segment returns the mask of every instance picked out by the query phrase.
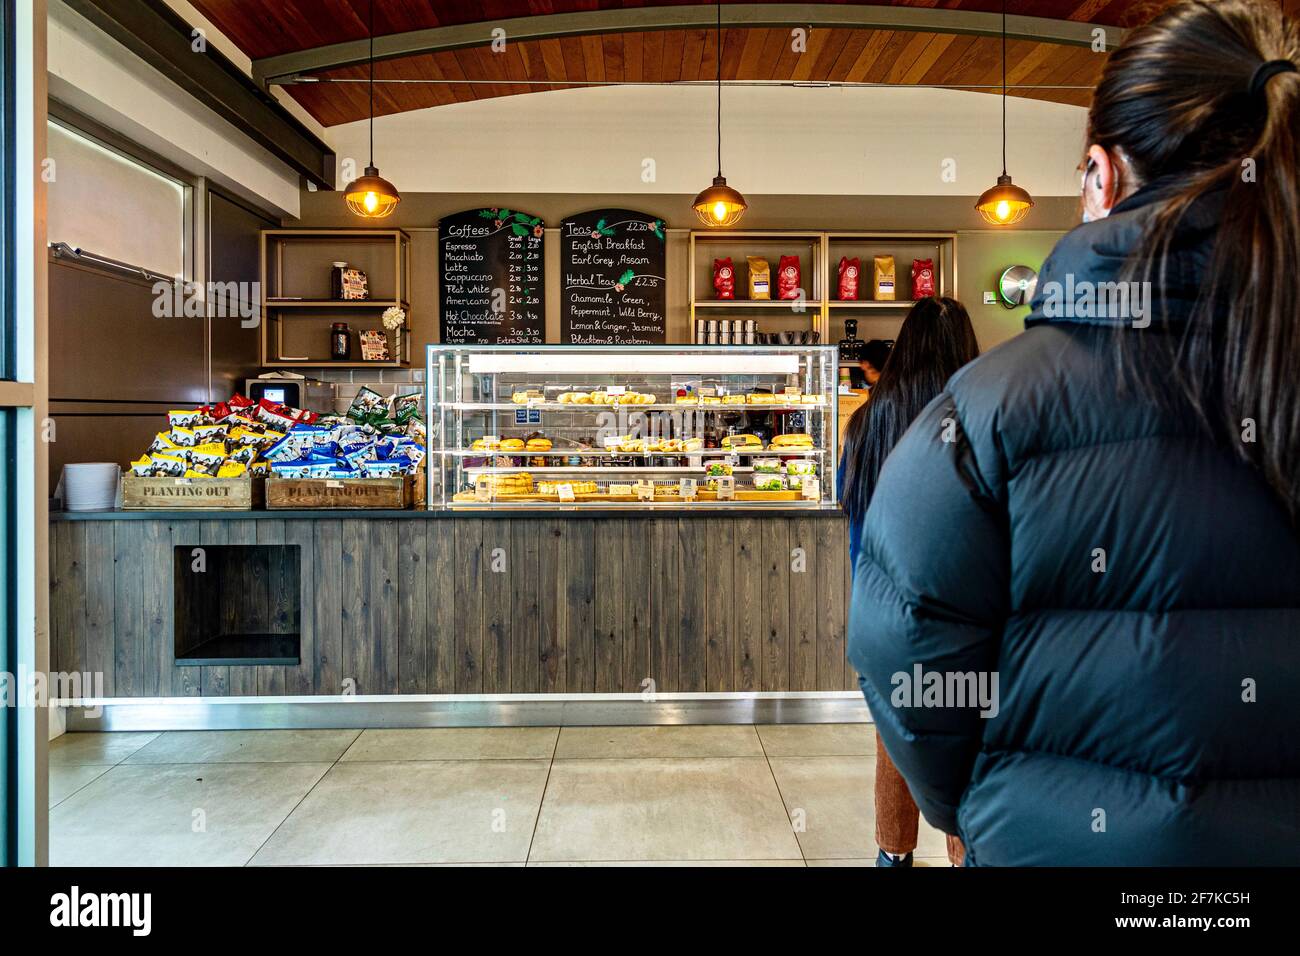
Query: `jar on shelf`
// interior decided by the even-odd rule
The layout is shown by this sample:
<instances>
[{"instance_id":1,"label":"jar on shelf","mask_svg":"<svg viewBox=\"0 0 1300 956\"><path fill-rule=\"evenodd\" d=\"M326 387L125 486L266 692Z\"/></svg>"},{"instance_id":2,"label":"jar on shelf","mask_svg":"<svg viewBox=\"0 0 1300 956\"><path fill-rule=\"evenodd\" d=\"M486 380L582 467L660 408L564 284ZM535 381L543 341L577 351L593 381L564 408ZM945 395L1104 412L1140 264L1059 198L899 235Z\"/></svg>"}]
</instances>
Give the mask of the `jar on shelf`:
<instances>
[{"instance_id":1,"label":"jar on shelf","mask_svg":"<svg viewBox=\"0 0 1300 956\"><path fill-rule=\"evenodd\" d=\"M333 300L340 301L344 299L343 284L343 274L347 267L347 262L343 261L334 261L332 265L330 280L331 297Z\"/></svg>"},{"instance_id":2,"label":"jar on shelf","mask_svg":"<svg viewBox=\"0 0 1300 956\"><path fill-rule=\"evenodd\" d=\"M331 346L331 359L345 361L351 359L351 337L348 325L343 322L332 323L330 336Z\"/></svg>"}]
</instances>

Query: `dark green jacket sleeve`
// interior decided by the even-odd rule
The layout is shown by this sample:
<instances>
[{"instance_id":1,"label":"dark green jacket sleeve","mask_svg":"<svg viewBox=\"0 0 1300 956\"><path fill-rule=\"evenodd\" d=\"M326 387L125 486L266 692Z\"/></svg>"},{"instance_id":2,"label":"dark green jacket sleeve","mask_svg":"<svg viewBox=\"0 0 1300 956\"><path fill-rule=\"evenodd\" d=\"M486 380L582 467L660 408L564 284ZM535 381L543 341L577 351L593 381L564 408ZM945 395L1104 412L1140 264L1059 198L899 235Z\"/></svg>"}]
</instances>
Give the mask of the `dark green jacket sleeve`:
<instances>
[{"instance_id":1,"label":"dark green jacket sleeve","mask_svg":"<svg viewBox=\"0 0 1300 956\"><path fill-rule=\"evenodd\" d=\"M939 706L916 706L923 688L912 688L917 675L941 674L947 687L950 677L973 675L991 689L1002 625L1007 615L1009 550L1004 504L998 487L995 442L973 443L964 430L956 401L945 391L918 416L885 463L863 527L860 556L855 566L849 624L849 654L881 737L927 821L947 833L957 833L956 811L980 748L983 722L978 705L955 707L951 696Z\"/></svg>"}]
</instances>

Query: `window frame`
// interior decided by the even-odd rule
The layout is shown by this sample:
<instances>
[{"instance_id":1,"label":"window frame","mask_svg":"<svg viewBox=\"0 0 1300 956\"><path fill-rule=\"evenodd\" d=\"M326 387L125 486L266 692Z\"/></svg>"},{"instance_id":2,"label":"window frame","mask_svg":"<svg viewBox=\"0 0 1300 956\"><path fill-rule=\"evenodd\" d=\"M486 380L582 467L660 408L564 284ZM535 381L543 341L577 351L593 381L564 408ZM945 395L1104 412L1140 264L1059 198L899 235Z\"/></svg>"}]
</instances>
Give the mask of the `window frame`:
<instances>
[{"instance_id":1,"label":"window frame","mask_svg":"<svg viewBox=\"0 0 1300 956\"><path fill-rule=\"evenodd\" d=\"M182 189L183 203L182 234L182 264L184 281L195 281L200 246L197 240L198 219L197 204L199 180L182 168L57 99L50 98L47 121L74 135L87 140L157 175L176 183ZM85 263L94 267L97 260L110 268L125 266L141 272L154 272L137 263L118 263L92 249L82 249L88 257Z\"/></svg>"}]
</instances>

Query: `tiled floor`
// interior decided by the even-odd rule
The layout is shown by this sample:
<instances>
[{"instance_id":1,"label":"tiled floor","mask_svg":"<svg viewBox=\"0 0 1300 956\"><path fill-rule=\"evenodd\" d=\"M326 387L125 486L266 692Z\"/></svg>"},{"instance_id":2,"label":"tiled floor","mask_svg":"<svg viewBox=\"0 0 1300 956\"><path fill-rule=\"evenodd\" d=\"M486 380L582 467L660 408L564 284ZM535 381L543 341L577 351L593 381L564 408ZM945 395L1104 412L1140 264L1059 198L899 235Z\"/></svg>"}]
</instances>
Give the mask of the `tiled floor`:
<instances>
[{"instance_id":1,"label":"tiled floor","mask_svg":"<svg viewBox=\"0 0 1300 956\"><path fill-rule=\"evenodd\" d=\"M872 865L875 855L872 786L874 738L870 725L431 729L425 730L189 732L65 735L51 744L50 861L56 865L621 865L738 864L764 866ZM943 836L922 822L917 865L946 866Z\"/></svg>"}]
</instances>

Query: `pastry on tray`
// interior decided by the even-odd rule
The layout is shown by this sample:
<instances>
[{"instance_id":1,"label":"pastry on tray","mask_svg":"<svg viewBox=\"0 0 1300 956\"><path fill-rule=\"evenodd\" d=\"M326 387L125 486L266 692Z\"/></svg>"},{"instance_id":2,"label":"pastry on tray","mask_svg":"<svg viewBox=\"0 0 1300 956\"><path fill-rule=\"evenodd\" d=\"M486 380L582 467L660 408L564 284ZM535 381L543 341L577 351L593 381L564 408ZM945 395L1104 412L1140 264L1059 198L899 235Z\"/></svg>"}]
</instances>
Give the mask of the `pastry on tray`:
<instances>
[{"instance_id":1,"label":"pastry on tray","mask_svg":"<svg viewBox=\"0 0 1300 956\"><path fill-rule=\"evenodd\" d=\"M599 490L595 481L538 481L537 486L537 493L545 495L559 495L561 486L568 485L574 494L595 494Z\"/></svg>"},{"instance_id":2,"label":"pastry on tray","mask_svg":"<svg viewBox=\"0 0 1300 956\"><path fill-rule=\"evenodd\" d=\"M550 439L543 437L535 437L527 440L526 445L526 450L530 452L535 452L550 451L554 445Z\"/></svg>"},{"instance_id":3,"label":"pastry on tray","mask_svg":"<svg viewBox=\"0 0 1300 956\"><path fill-rule=\"evenodd\" d=\"M525 495L533 492L534 483L531 474L526 473L497 475L493 474L485 475L479 475L476 480L476 486L480 488L486 488L491 495Z\"/></svg>"}]
</instances>

